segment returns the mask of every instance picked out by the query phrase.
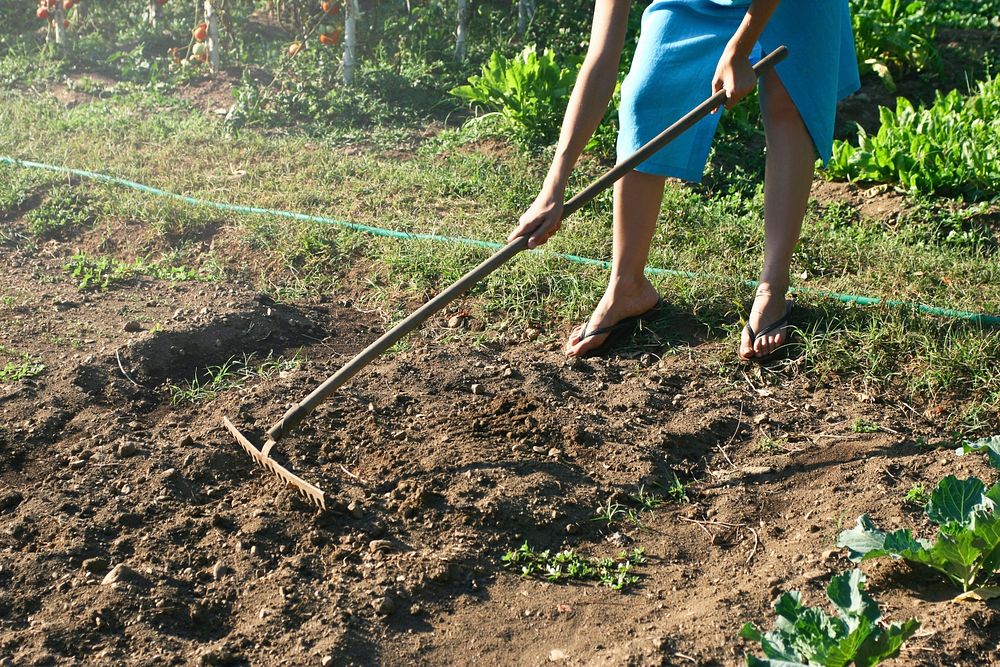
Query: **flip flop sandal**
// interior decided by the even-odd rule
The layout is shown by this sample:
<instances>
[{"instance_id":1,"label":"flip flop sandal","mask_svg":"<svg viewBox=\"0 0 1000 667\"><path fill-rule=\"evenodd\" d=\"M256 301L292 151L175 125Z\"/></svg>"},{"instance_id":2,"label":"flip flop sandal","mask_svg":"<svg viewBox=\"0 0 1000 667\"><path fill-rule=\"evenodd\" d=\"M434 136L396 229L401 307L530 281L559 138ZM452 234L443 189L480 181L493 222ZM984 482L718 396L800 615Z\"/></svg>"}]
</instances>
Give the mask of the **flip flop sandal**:
<instances>
[{"instance_id":1,"label":"flip flop sandal","mask_svg":"<svg viewBox=\"0 0 1000 667\"><path fill-rule=\"evenodd\" d=\"M745 325L745 329L748 333L751 340L751 346L756 343L759 338L775 331L779 329L787 327L793 310L794 301L790 299L786 301L786 310L784 315L776 321L764 328L759 332L755 333L749 322ZM759 363L764 363L775 357L789 342L790 336L786 333L786 341L773 350L772 352L762 357L754 356L744 360Z\"/></svg>"},{"instance_id":2,"label":"flip flop sandal","mask_svg":"<svg viewBox=\"0 0 1000 667\"><path fill-rule=\"evenodd\" d=\"M638 315L627 317L612 325L597 328L591 331L586 330L589 322L582 325L579 341L601 335L608 334L606 339L602 343L578 356L585 358L595 356L599 356L615 346L617 342L623 339L633 337L644 320L663 305L663 300L659 299L653 307Z\"/></svg>"}]
</instances>

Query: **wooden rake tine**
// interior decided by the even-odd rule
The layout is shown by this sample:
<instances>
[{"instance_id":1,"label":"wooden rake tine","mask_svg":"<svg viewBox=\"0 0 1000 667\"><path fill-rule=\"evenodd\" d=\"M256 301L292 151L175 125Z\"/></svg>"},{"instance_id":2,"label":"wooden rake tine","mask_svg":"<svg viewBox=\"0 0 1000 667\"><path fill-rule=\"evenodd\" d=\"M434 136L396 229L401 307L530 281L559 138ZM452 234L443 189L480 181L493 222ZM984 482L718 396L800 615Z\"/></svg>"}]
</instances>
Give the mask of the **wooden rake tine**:
<instances>
[{"instance_id":1,"label":"wooden rake tine","mask_svg":"<svg viewBox=\"0 0 1000 667\"><path fill-rule=\"evenodd\" d=\"M320 385L299 403L287 411L268 431L265 446L260 450L224 416L223 423L240 445L258 464L274 473L279 479L292 486L320 508L325 508L325 496L322 490L302 479L269 457L273 445L294 428L334 392L397 342L514 256L527 247L528 236L524 235L516 238L381 336ZM579 193L564 204L562 219L568 217L649 157L725 102L726 91L719 91L662 132L627 158L617 164ZM754 71L758 76L771 69L787 55L786 47L780 46L755 64Z\"/></svg>"}]
</instances>

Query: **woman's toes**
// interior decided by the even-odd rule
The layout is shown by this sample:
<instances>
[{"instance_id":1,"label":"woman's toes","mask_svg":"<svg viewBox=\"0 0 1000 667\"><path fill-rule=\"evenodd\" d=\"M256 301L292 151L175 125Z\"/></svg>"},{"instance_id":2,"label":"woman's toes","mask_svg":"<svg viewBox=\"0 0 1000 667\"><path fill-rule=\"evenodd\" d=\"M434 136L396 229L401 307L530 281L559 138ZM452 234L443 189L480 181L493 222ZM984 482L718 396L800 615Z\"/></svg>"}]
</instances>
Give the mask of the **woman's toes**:
<instances>
[{"instance_id":1,"label":"woman's toes","mask_svg":"<svg viewBox=\"0 0 1000 667\"><path fill-rule=\"evenodd\" d=\"M746 329L744 329L741 334L739 349L738 354L744 360L748 360L754 356L754 351L753 344Z\"/></svg>"}]
</instances>

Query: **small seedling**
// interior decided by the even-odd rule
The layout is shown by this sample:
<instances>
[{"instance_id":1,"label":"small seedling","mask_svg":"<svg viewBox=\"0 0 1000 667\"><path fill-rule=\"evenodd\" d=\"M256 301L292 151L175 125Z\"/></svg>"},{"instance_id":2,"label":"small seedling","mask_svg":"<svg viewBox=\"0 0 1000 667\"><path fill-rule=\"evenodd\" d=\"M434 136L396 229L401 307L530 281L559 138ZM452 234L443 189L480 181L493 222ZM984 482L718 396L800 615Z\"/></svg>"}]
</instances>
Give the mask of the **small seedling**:
<instances>
[{"instance_id":1,"label":"small seedling","mask_svg":"<svg viewBox=\"0 0 1000 667\"><path fill-rule=\"evenodd\" d=\"M687 495L685 486L678 478L675 473L673 482L666 487L666 493L671 500L676 503L683 503L688 502L689 499Z\"/></svg>"},{"instance_id":2,"label":"small seedling","mask_svg":"<svg viewBox=\"0 0 1000 667\"><path fill-rule=\"evenodd\" d=\"M871 667L896 656L905 641L913 635L920 626L919 620L913 619L886 627L880 624L881 613L875 601L864 591L865 575L858 569L834 576L827 589L827 595L838 615L830 616L821 608L803 606L799 591L783 592L772 605L778 617L774 630L765 634L752 623L745 624L740 633L741 637L760 644L766 659L747 654L746 663L751 667L803 667L807 665L822 667L842 667L853 664L859 667Z\"/></svg>"},{"instance_id":3,"label":"small seedling","mask_svg":"<svg viewBox=\"0 0 1000 667\"><path fill-rule=\"evenodd\" d=\"M615 590L621 591L638 584L640 577L633 572L635 566L644 564L646 560L642 549L636 549L631 552L621 552L617 559L608 557L599 559L582 556L571 549L560 551L553 554L550 550L538 552L533 549L525 542L522 546L503 555L500 560L505 568L519 568L522 576L542 578L552 582L567 581L597 581Z\"/></svg>"},{"instance_id":4,"label":"small seedling","mask_svg":"<svg viewBox=\"0 0 1000 667\"><path fill-rule=\"evenodd\" d=\"M755 447L757 451L768 454L772 454L786 451L787 438L775 439L764 435L758 442Z\"/></svg>"},{"instance_id":5,"label":"small seedling","mask_svg":"<svg viewBox=\"0 0 1000 667\"><path fill-rule=\"evenodd\" d=\"M13 382L28 378L37 376L45 370L45 365L29 361L24 361L19 363L10 362L0 369L0 383L5 382Z\"/></svg>"},{"instance_id":6,"label":"small seedling","mask_svg":"<svg viewBox=\"0 0 1000 667\"><path fill-rule=\"evenodd\" d=\"M177 282L197 280L199 275L196 270L183 266L175 266L159 262L151 262L145 258L138 258L130 264L110 257L91 258L84 253L76 253L63 268L73 276L79 279L79 289L83 290L96 288L107 289L111 284L139 276L145 276L156 279Z\"/></svg>"},{"instance_id":7,"label":"small seedling","mask_svg":"<svg viewBox=\"0 0 1000 667\"><path fill-rule=\"evenodd\" d=\"M663 498L645 490L645 485L640 485L636 494L629 497L641 506L643 510L651 511L660 507L664 502Z\"/></svg>"},{"instance_id":8,"label":"small seedling","mask_svg":"<svg viewBox=\"0 0 1000 667\"><path fill-rule=\"evenodd\" d=\"M882 427L876 423L863 419L856 419L852 425L852 431L856 433L876 433L882 431Z\"/></svg>"},{"instance_id":9,"label":"small seedling","mask_svg":"<svg viewBox=\"0 0 1000 667\"><path fill-rule=\"evenodd\" d=\"M922 508L926 506L930 498L930 496L923 484L918 482L913 484L913 486L908 490L904 496L904 502Z\"/></svg>"},{"instance_id":10,"label":"small seedling","mask_svg":"<svg viewBox=\"0 0 1000 667\"><path fill-rule=\"evenodd\" d=\"M605 521L609 527L615 522L627 516L627 508L622 504L615 502L610 498L603 504L597 506L595 515L592 520L597 521Z\"/></svg>"}]
</instances>

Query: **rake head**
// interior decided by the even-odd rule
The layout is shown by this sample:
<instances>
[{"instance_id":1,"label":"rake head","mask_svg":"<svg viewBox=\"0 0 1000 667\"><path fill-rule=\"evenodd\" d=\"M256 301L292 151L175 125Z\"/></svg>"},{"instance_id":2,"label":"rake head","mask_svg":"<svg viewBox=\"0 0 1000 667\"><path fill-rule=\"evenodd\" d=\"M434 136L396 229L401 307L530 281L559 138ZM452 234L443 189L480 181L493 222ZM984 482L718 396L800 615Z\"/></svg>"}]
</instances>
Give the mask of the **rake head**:
<instances>
[{"instance_id":1,"label":"rake head","mask_svg":"<svg viewBox=\"0 0 1000 667\"><path fill-rule=\"evenodd\" d=\"M269 457L270 450L276 442L270 438L265 444L263 450L259 450L253 443L242 434L228 418L224 417L223 422L227 430L231 433L238 443L254 460L260 466L269 470L288 485L292 486L308 500L321 508L325 510L325 493L320 489L302 479Z\"/></svg>"}]
</instances>

